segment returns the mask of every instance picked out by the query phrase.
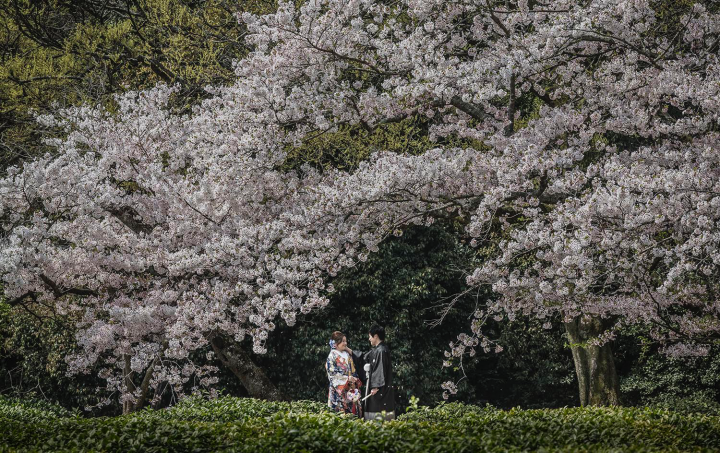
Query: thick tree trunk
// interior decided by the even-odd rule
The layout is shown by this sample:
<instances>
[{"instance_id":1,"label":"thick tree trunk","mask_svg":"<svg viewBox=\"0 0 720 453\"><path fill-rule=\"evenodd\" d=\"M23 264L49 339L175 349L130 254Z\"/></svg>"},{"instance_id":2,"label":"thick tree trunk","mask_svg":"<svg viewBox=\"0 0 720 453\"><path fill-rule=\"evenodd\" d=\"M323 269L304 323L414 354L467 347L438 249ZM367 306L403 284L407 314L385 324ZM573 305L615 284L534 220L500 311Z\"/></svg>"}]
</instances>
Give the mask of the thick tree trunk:
<instances>
[{"instance_id":1,"label":"thick tree trunk","mask_svg":"<svg viewBox=\"0 0 720 453\"><path fill-rule=\"evenodd\" d=\"M283 401L288 399L280 391L270 380L261 368L254 363L248 353L235 343L228 342L219 336L213 336L210 341L213 350L223 364L229 368L239 379L250 395L250 397L272 401Z\"/></svg>"},{"instance_id":2,"label":"thick tree trunk","mask_svg":"<svg viewBox=\"0 0 720 453\"><path fill-rule=\"evenodd\" d=\"M582 406L592 405L597 406L616 406L620 404L619 391L619 383L611 348L609 342L602 346L597 346L586 344L588 340L597 337L604 332L605 328L601 319L594 317L578 317L564 324L568 335L578 380L580 401Z\"/></svg>"}]
</instances>

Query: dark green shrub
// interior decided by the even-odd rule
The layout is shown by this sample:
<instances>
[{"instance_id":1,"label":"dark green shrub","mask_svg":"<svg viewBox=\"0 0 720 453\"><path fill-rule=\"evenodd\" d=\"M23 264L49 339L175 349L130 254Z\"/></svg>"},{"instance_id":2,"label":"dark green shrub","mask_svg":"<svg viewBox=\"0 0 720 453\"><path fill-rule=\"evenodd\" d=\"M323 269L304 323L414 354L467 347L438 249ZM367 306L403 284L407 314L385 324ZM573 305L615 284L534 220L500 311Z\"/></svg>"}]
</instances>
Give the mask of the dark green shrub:
<instances>
[{"instance_id":1,"label":"dark green shrub","mask_svg":"<svg viewBox=\"0 0 720 453\"><path fill-rule=\"evenodd\" d=\"M41 400L31 399L22 399L4 396L0 395L0 419L13 420L25 423L30 423L55 419L60 418L75 418L79 416L78 412L70 411L56 404Z\"/></svg>"},{"instance_id":2,"label":"dark green shrub","mask_svg":"<svg viewBox=\"0 0 720 453\"><path fill-rule=\"evenodd\" d=\"M707 356L679 358L667 357L658 352L658 346L649 339L644 329L637 327L630 332L634 342L630 345L621 343L618 349L623 358L621 362L629 365L628 370L619 370L623 401L626 405L658 407L687 414L700 413L711 415L720 415L720 348L713 346Z\"/></svg>"},{"instance_id":3,"label":"dark green shrub","mask_svg":"<svg viewBox=\"0 0 720 453\"><path fill-rule=\"evenodd\" d=\"M441 422L451 422L470 415L481 415L487 412L499 410L489 405L484 408L477 406L454 402L452 403L446 403L442 402L433 408L426 406L421 406L408 408L408 411L398 417L399 420L410 421Z\"/></svg>"},{"instance_id":4,"label":"dark green shrub","mask_svg":"<svg viewBox=\"0 0 720 453\"><path fill-rule=\"evenodd\" d=\"M483 408L455 403L440 405L434 408L417 407L394 422L368 422L330 412L316 402L270 403L246 399L223 398L213 401L202 401L196 398L169 410L149 411L114 418L100 417L93 419L65 416L49 409L47 418L38 417L29 422L0 415L0 451L93 451L160 452L168 451L285 452L386 451L390 452L551 451L577 452L615 451L619 452L718 451L720 447L720 418L699 414L690 416L658 409L618 408L571 408L534 410ZM2 406L23 405L4 400Z\"/></svg>"},{"instance_id":5,"label":"dark green shrub","mask_svg":"<svg viewBox=\"0 0 720 453\"><path fill-rule=\"evenodd\" d=\"M271 402L248 398L222 397L214 399L206 399L201 396L192 396L182 400L176 405L167 409L157 410L147 409L136 414L129 416L135 418L172 420L183 421L199 421L223 423L271 416L277 413L321 414L330 411L326 404L314 401Z\"/></svg>"}]
</instances>

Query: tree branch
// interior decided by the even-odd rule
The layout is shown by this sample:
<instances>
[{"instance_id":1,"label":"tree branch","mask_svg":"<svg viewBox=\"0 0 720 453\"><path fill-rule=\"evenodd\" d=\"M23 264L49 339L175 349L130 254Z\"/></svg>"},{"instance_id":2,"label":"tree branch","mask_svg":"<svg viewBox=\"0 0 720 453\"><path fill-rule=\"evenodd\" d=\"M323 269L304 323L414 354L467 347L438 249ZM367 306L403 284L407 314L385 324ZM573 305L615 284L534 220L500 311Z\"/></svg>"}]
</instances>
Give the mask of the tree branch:
<instances>
[{"instance_id":1,"label":"tree branch","mask_svg":"<svg viewBox=\"0 0 720 453\"><path fill-rule=\"evenodd\" d=\"M467 114L476 120L481 121L489 117L487 113L479 107L473 104L463 101L461 97L456 95L450 101L450 105L454 106L459 110Z\"/></svg>"},{"instance_id":2,"label":"tree branch","mask_svg":"<svg viewBox=\"0 0 720 453\"><path fill-rule=\"evenodd\" d=\"M74 288L62 289L54 282L45 275L41 273L39 277L51 290L56 298L60 298L66 295L70 294L87 296L88 295L97 295L96 291L86 288Z\"/></svg>"},{"instance_id":3,"label":"tree branch","mask_svg":"<svg viewBox=\"0 0 720 453\"><path fill-rule=\"evenodd\" d=\"M111 214L135 233L149 233L153 230L154 226L143 223L134 218L140 215L133 208L126 206L120 207L106 208L106 211Z\"/></svg>"},{"instance_id":4,"label":"tree branch","mask_svg":"<svg viewBox=\"0 0 720 453\"><path fill-rule=\"evenodd\" d=\"M145 373L143 380L140 387L141 392L140 396L138 400L134 406L134 410L138 410L142 408L145 404L149 391L149 385L151 380L154 373L154 369L157 365L160 359L158 355L149 366Z\"/></svg>"}]
</instances>

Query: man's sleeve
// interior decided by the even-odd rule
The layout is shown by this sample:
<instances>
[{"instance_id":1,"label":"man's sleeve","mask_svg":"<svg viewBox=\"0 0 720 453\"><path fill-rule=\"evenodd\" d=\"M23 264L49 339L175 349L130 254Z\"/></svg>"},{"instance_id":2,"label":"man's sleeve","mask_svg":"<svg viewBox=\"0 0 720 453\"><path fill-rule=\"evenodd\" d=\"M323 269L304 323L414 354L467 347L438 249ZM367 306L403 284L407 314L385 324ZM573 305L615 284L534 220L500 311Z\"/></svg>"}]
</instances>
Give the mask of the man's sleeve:
<instances>
[{"instance_id":1,"label":"man's sleeve","mask_svg":"<svg viewBox=\"0 0 720 453\"><path fill-rule=\"evenodd\" d=\"M379 351L373 355L372 360L372 366L370 384L370 388L379 388L385 386L386 381L385 378L385 365L384 367L386 353Z\"/></svg>"},{"instance_id":2,"label":"man's sleeve","mask_svg":"<svg viewBox=\"0 0 720 453\"><path fill-rule=\"evenodd\" d=\"M361 351L353 350L352 355L352 357L358 371L359 372L363 370L363 368L365 361L364 356L368 353L364 353Z\"/></svg>"},{"instance_id":3,"label":"man's sleeve","mask_svg":"<svg viewBox=\"0 0 720 453\"><path fill-rule=\"evenodd\" d=\"M352 354L352 358L355 368L357 376L361 381L364 385L366 382L366 375L364 369L365 360L364 359L364 353L360 351L353 350Z\"/></svg>"}]
</instances>

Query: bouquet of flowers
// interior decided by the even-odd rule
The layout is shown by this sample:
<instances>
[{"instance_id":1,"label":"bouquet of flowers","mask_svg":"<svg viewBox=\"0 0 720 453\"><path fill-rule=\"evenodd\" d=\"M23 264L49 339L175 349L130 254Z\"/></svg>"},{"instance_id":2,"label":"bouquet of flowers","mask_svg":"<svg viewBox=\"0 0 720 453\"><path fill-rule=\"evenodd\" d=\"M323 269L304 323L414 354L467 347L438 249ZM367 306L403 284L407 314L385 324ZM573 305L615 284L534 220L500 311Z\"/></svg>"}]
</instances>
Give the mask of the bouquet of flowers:
<instances>
[{"instance_id":1,"label":"bouquet of flowers","mask_svg":"<svg viewBox=\"0 0 720 453\"><path fill-rule=\"evenodd\" d=\"M361 396L360 390L356 388L347 392L347 397L348 401L356 402L360 400Z\"/></svg>"}]
</instances>

